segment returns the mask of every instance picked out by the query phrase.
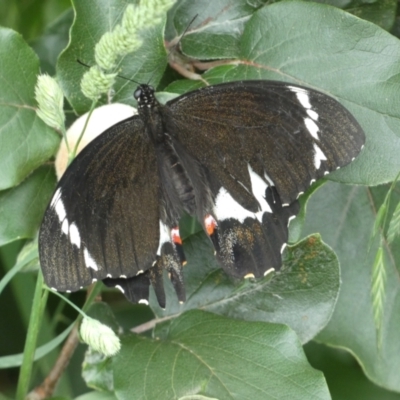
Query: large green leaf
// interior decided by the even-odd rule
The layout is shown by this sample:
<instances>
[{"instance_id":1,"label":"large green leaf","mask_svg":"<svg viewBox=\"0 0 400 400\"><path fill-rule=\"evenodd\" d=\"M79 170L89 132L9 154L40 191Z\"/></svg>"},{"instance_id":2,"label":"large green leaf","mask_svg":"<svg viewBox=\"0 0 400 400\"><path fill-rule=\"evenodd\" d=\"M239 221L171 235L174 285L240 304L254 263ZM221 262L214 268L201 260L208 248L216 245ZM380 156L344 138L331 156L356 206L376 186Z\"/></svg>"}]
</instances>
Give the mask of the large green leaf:
<instances>
[{"instance_id":1,"label":"large green leaf","mask_svg":"<svg viewBox=\"0 0 400 400\"><path fill-rule=\"evenodd\" d=\"M330 183L319 190L309 202L304 232L320 231L322 236L337 252L342 267L342 284L339 299L331 320L328 325L318 337L321 342L347 349L356 356L368 377L376 383L389 389L400 391L399 373L400 369L400 343L398 334L400 330L400 289L399 272L396 266L400 265L400 247L397 245L390 249L386 247L385 258L388 266L387 271L386 298L384 309L381 347L378 346L371 302L371 273L376 251L377 239L368 253L368 249L377 210L388 187L380 187L372 189L334 184ZM397 192L396 198L398 202L400 198Z\"/></svg>"},{"instance_id":2,"label":"large green leaf","mask_svg":"<svg viewBox=\"0 0 400 400\"><path fill-rule=\"evenodd\" d=\"M400 400L400 394L382 388L376 385L367 378L353 356L346 351L341 349L335 348L312 341L304 346L304 350L311 365L324 373L331 395L334 400Z\"/></svg>"},{"instance_id":3,"label":"large green leaf","mask_svg":"<svg viewBox=\"0 0 400 400\"><path fill-rule=\"evenodd\" d=\"M240 52L239 43L245 24L251 16L265 1L258 0L250 2L246 0L224 0L216 2L211 2L207 0L199 0L192 2L184 0L179 0L168 13L168 22L165 35L167 40L172 40L181 35L187 30L181 40L181 44L185 52L189 51L190 55L199 59L210 59L233 58L238 57ZM189 26L189 20L196 17Z\"/></svg>"},{"instance_id":4,"label":"large green leaf","mask_svg":"<svg viewBox=\"0 0 400 400\"><path fill-rule=\"evenodd\" d=\"M272 278L268 277L257 281L246 281L233 282L220 268L215 259L209 239L202 233L193 236L185 241L184 248L188 263L184 271L185 284L188 299L183 305L179 304L171 284L165 278L165 285L167 293L167 310L161 310L152 292L150 303L157 316L161 318L169 316L174 318L184 311L196 308L248 321L264 321L284 323L294 329L303 343L313 338L328 322L335 307L340 285L339 267L335 254L315 236L311 236L284 252L284 265L282 271Z\"/></svg>"},{"instance_id":5,"label":"large green leaf","mask_svg":"<svg viewBox=\"0 0 400 400\"><path fill-rule=\"evenodd\" d=\"M39 56L41 71L43 73L47 73L51 75L55 75L56 63L60 52L67 46L69 37L69 32L74 17L72 9L70 9L63 13L56 21L46 28L42 35L30 43L32 47Z\"/></svg>"},{"instance_id":6,"label":"large green leaf","mask_svg":"<svg viewBox=\"0 0 400 400\"><path fill-rule=\"evenodd\" d=\"M39 70L38 59L30 47L26 44L18 33L6 28L0 28L0 80L1 84L0 99L0 190L7 189L18 184L30 173L53 155L57 148L59 141L58 135L38 118L35 111L34 88Z\"/></svg>"},{"instance_id":7,"label":"large green leaf","mask_svg":"<svg viewBox=\"0 0 400 400\"><path fill-rule=\"evenodd\" d=\"M42 218L45 209L54 189L56 181L55 177L54 170L48 166L44 166L39 168L23 182L17 187L0 192L0 246L12 241L23 238L34 238Z\"/></svg>"},{"instance_id":8,"label":"large green leaf","mask_svg":"<svg viewBox=\"0 0 400 400\"><path fill-rule=\"evenodd\" d=\"M292 399L331 399L324 379L321 373L309 367L300 344L294 332L284 325L238 321L197 310L188 312L157 330L155 340L131 334L123 339L121 352L113 359L115 393L119 399L178 399L184 396L188 399L195 395L200 395L221 400L230 399L260 399L264 400L281 398Z\"/></svg>"}]
</instances>

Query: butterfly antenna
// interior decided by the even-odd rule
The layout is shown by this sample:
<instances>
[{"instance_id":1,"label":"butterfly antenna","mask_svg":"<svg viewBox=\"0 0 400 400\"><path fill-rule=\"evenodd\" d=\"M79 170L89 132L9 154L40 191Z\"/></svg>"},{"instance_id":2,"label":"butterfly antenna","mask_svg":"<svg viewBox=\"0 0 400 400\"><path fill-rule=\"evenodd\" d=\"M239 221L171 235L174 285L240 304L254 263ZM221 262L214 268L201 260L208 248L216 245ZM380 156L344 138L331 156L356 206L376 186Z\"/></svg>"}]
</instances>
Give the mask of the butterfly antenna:
<instances>
[{"instance_id":1,"label":"butterfly antenna","mask_svg":"<svg viewBox=\"0 0 400 400\"><path fill-rule=\"evenodd\" d=\"M198 14L196 14L189 23L186 27L182 34L180 35L179 39L176 43L171 46L171 48L176 48L181 42L183 38L188 31L190 27L198 16ZM169 50L168 55L167 53L168 58L170 54L171 54L172 50Z\"/></svg>"},{"instance_id":2,"label":"butterfly antenna","mask_svg":"<svg viewBox=\"0 0 400 400\"><path fill-rule=\"evenodd\" d=\"M177 47L181 41L184 36L187 32L194 21L198 16L198 14L196 14L189 23L182 34L181 35L177 43L172 46L172 48ZM153 77L156 71L154 71L152 75L150 77L147 83L148 84L149 84ZM172 52L172 50L169 50L167 54L167 59L169 59Z\"/></svg>"},{"instance_id":3,"label":"butterfly antenna","mask_svg":"<svg viewBox=\"0 0 400 400\"><path fill-rule=\"evenodd\" d=\"M116 76L123 79L134 83L138 85L140 85L140 83L134 80L118 74ZM76 61L81 65L87 68L91 68L91 66L85 63L78 59Z\"/></svg>"}]
</instances>

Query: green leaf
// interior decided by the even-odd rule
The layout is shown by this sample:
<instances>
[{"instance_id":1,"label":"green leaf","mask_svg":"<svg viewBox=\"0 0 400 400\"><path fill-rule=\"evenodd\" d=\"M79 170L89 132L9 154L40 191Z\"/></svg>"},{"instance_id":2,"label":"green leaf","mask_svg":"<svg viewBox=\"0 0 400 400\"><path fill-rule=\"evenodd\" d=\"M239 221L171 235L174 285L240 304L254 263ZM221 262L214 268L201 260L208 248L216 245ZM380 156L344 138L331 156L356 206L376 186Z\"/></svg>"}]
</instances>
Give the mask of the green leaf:
<instances>
[{"instance_id":1,"label":"green leaf","mask_svg":"<svg viewBox=\"0 0 400 400\"><path fill-rule=\"evenodd\" d=\"M95 351L89 346L87 351L86 351L84 360L82 366L82 377L86 383L88 387L101 391L106 391L113 392L113 379L112 362L112 358L107 357Z\"/></svg>"},{"instance_id":2,"label":"green leaf","mask_svg":"<svg viewBox=\"0 0 400 400\"><path fill-rule=\"evenodd\" d=\"M72 9L70 9L65 12L50 25L45 30L42 35L30 43L30 44L38 56L40 61L40 69L42 73L47 73L50 75L55 75L56 65L58 57L63 49L67 46L69 37L69 31L73 21L74 15Z\"/></svg>"},{"instance_id":3,"label":"green leaf","mask_svg":"<svg viewBox=\"0 0 400 400\"><path fill-rule=\"evenodd\" d=\"M38 59L30 47L25 43L20 35L10 29L0 28L0 75L1 82L0 101L0 190L7 189L20 183L30 173L53 155L58 147L59 137L54 131L43 123L37 116L35 110L34 89L36 82L36 77L39 72Z\"/></svg>"},{"instance_id":4,"label":"green leaf","mask_svg":"<svg viewBox=\"0 0 400 400\"><path fill-rule=\"evenodd\" d=\"M43 214L54 189L56 181L53 168L47 166L43 166L38 169L17 187L0 192L0 246L12 241L23 238L34 238L42 219Z\"/></svg>"},{"instance_id":5,"label":"green leaf","mask_svg":"<svg viewBox=\"0 0 400 400\"><path fill-rule=\"evenodd\" d=\"M94 47L104 33L113 29L116 24L120 23L123 12L128 4L138 2L122 0L87 0L74 2L75 19L71 32L70 44L61 55L57 67L57 76L67 98L75 111L80 114L89 110L91 101L83 96L80 90L80 81L87 69L78 63L77 59L89 65L94 65ZM159 26L145 30L140 34L144 44L138 51L125 57L119 65L119 74L129 79L139 82L150 82L156 87L165 69L167 62L166 52L163 43L163 33L164 25L160 24ZM134 87L125 79L118 79L114 88L113 102L120 102L132 105L136 104L133 98Z\"/></svg>"},{"instance_id":6,"label":"green leaf","mask_svg":"<svg viewBox=\"0 0 400 400\"><path fill-rule=\"evenodd\" d=\"M168 14L168 21L165 34L167 40L172 40L177 37L182 35L187 28L189 28L181 40L181 45L183 53L189 53L191 57L204 60L211 59L235 58L239 56L239 43L245 24L256 10L262 5L263 1L256 1L250 2L246 0L237 0L233 2L230 0L224 0L216 2L211 2L207 0L199 0L192 2L182 0L177 2ZM188 26L190 15L197 18ZM203 21L208 21L205 25Z\"/></svg>"},{"instance_id":7,"label":"green leaf","mask_svg":"<svg viewBox=\"0 0 400 400\"><path fill-rule=\"evenodd\" d=\"M318 370L322 371L327 381L330 393L334 400L400 400L399 394L379 387L373 383L366 377L353 356L344 350L320 344L313 341L304 346L305 353L311 365Z\"/></svg>"},{"instance_id":8,"label":"green leaf","mask_svg":"<svg viewBox=\"0 0 400 400\"><path fill-rule=\"evenodd\" d=\"M93 391L80 396L75 398L75 400L118 400L113 393L103 392Z\"/></svg>"},{"instance_id":9,"label":"green leaf","mask_svg":"<svg viewBox=\"0 0 400 400\"><path fill-rule=\"evenodd\" d=\"M392 29L395 22L396 14L397 4L396 0L384 0L372 1L367 0L363 1L357 1L354 3L358 3L347 9L347 11L353 14L358 17L369 21L379 26L388 31Z\"/></svg>"},{"instance_id":10,"label":"green leaf","mask_svg":"<svg viewBox=\"0 0 400 400\"><path fill-rule=\"evenodd\" d=\"M190 237L184 244L184 250L188 261L184 271L184 277L188 300L182 305L178 303L175 293L170 282L165 277L165 284L167 299L167 310L161 310L152 291L150 298L150 304L158 317L175 317L184 311L196 308L247 321L264 321L284 323L294 329L303 343L314 337L328 322L335 307L340 285L339 268L336 256L331 249L321 242L318 235L308 237L298 244L284 252L284 265L282 271L272 278L268 275L265 279L233 282L220 268L216 261L208 238L202 233Z\"/></svg>"},{"instance_id":11,"label":"green leaf","mask_svg":"<svg viewBox=\"0 0 400 400\"><path fill-rule=\"evenodd\" d=\"M377 210L384 200L389 187L367 188L329 183L317 192L309 201L304 233L319 231L324 239L337 253L341 266L342 283L339 298L331 320L325 329L317 336L318 340L329 345L348 349L358 360L367 376L375 383L390 390L400 391L400 382L398 378L400 367L400 342L397 335L400 330L400 291L399 272L396 266L400 265L400 246L389 248L385 245L384 256L387 264L385 298L382 326L382 345L378 349L371 296L371 273L380 239L376 238L369 253L368 251L370 236L373 228ZM398 188L393 193L395 205L400 199Z\"/></svg>"},{"instance_id":12,"label":"green leaf","mask_svg":"<svg viewBox=\"0 0 400 400\"><path fill-rule=\"evenodd\" d=\"M38 244L37 237L35 240L29 241L26 243L18 255L16 262L12 268L3 276L0 282L0 296L4 289L16 274L23 270L26 272L32 270L37 270L39 267Z\"/></svg>"},{"instance_id":13,"label":"green leaf","mask_svg":"<svg viewBox=\"0 0 400 400\"><path fill-rule=\"evenodd\" d=\"M264 400L280 398L295 399L331 399L322 374L309 367L300 344L295 334L286 326L275 324L239 321L196 310L185 313L161 329L161 338L150 339L135 335L124 337L121 351L114 359L113 364L116 396L120 399L174 399L185 396L201 395L221 400L230 399L260 399Z\"/></svg>"}]
</instances>

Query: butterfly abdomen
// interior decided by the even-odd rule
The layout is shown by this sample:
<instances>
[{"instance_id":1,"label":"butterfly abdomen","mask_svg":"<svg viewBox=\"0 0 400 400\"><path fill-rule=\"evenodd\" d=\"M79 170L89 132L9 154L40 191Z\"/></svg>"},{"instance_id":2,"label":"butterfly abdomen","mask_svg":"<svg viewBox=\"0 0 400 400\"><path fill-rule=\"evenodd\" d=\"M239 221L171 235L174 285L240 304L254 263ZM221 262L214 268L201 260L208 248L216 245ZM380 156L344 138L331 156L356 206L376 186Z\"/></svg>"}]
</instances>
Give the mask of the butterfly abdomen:
<instances>
[{"instance_id":1,"label":"butterfly abdomen","mask_svg":"<svg viewBox=\"0 0 400 400\"><path fill-rule=\"evenodd\" d=\"M168 197L173 204L173 209L180 209L185 211L191 215L195 215L196 209L196 199L193 185L182 163L171 142L167 139L160 151L161 153L159 159L161 162L160 168L161 180L161 184L168 195ZM179 218L182 215L178 215Z\"/></svg>"}]
</instances>

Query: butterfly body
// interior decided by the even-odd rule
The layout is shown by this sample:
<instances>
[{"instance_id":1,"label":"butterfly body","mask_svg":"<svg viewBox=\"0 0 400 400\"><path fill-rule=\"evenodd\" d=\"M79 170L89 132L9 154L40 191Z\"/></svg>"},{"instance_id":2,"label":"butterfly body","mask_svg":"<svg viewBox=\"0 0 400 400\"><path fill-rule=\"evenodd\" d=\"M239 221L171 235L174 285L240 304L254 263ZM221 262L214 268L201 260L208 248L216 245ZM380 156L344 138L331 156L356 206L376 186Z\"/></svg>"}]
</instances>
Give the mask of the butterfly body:
<instances>
[{"instance_id":1,"label":"butterfly body","mask_svg":"<svg viewBox=\"0 0 400 400\"><path fill-rule=\"evenodd\" d=\"M164 270L168 271L180 301L184 301L185 297L182 269L186 262L179 233L179 219L185 211L198 219L213 244L217 258L225 271L235 278L262 276L272 269L280 269L282 252L288 238L288 223L299 211L297 199L315 180L353 160L362 148L365 139L362 129L349 112L334 99L314 90L274 81L241 81L207 87L178 97L164 105L158 103L150 86L141 84L135 92L139 114L111 127L86 147L76 158L60 181L44 217L39 238L41 263L46 283L58 290L76 290L99 279L122 290L131 301L147 301L150 282L162 307L166 302L162 278Z\"/></svg>"}]
</instances>

